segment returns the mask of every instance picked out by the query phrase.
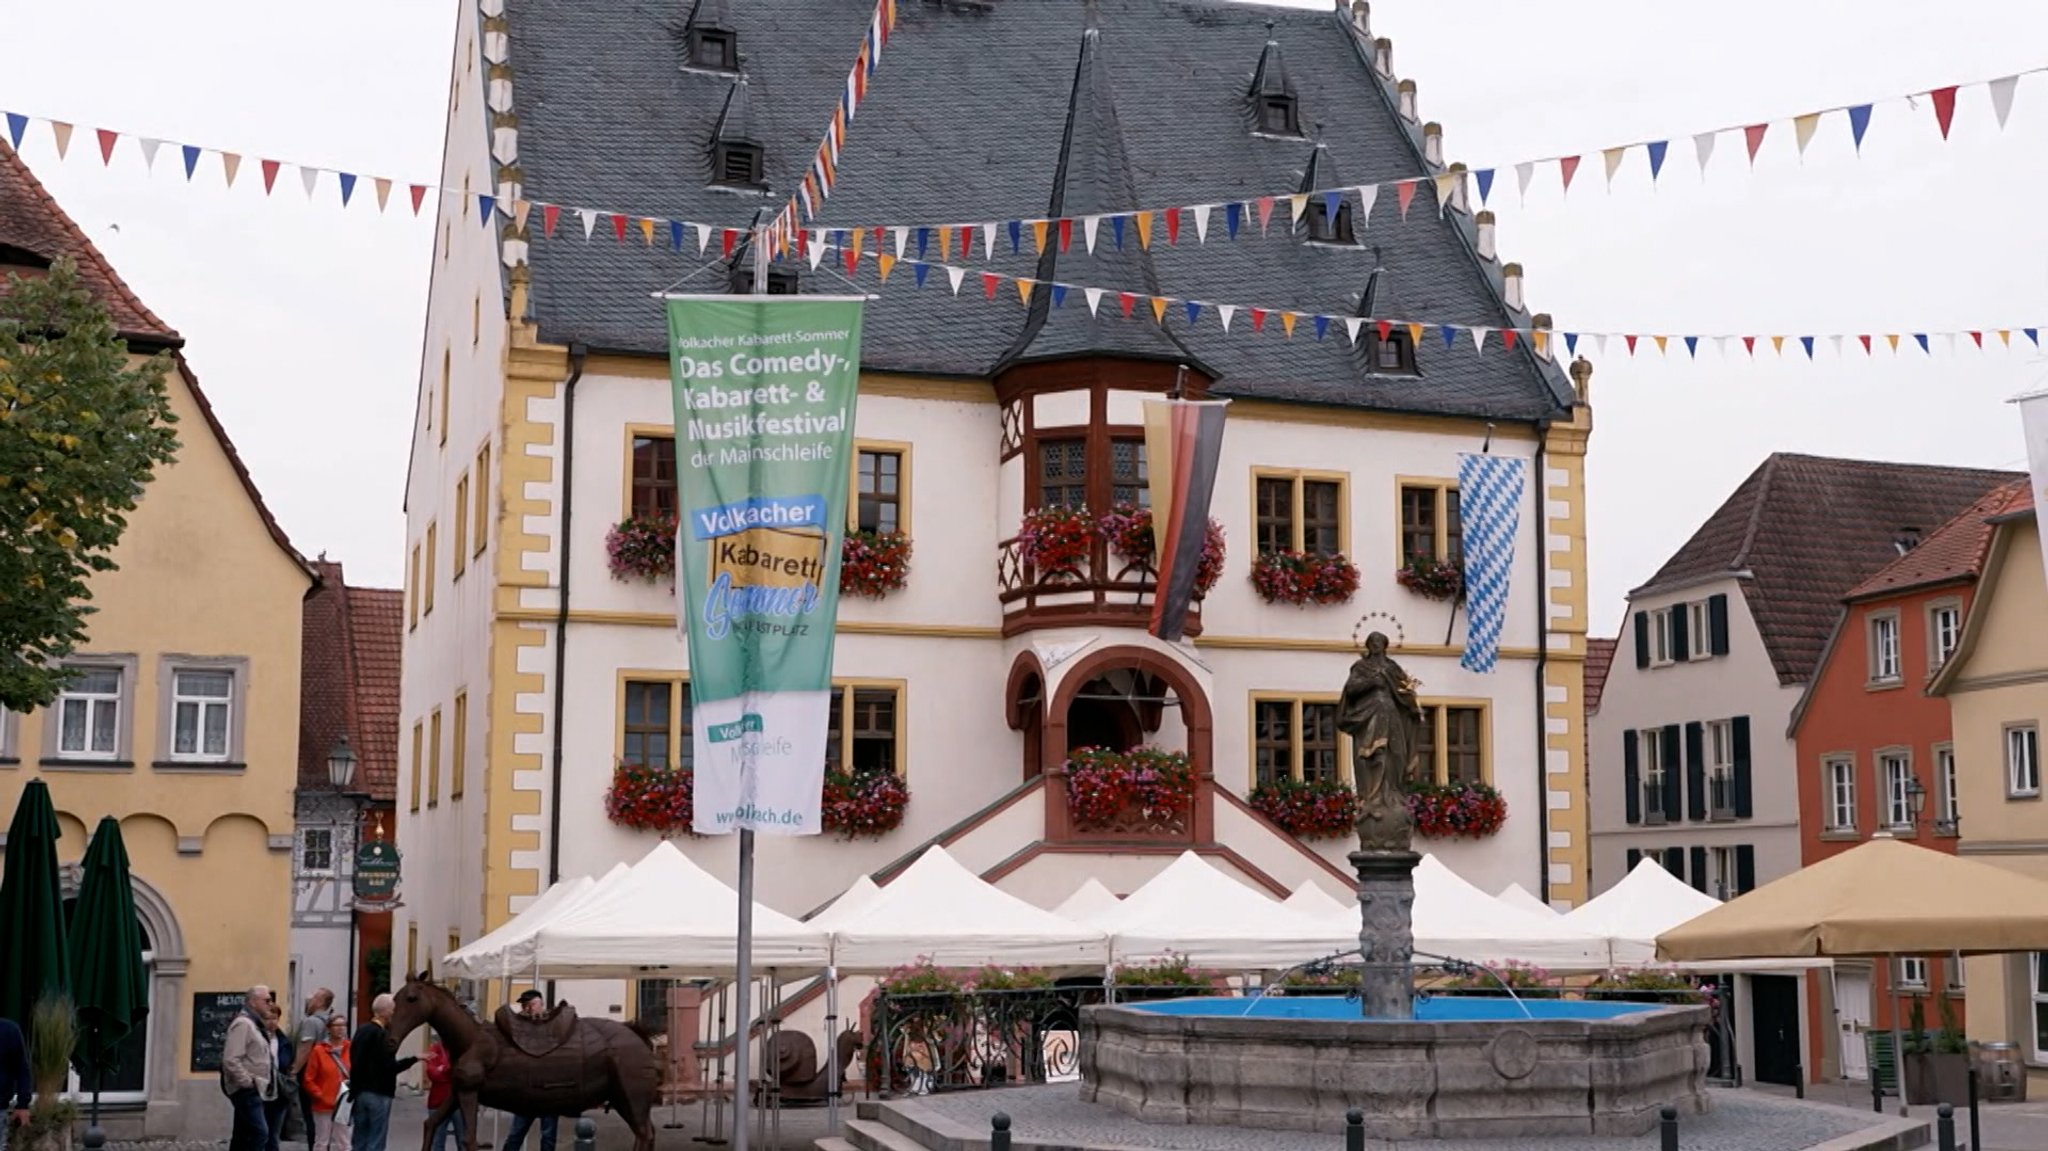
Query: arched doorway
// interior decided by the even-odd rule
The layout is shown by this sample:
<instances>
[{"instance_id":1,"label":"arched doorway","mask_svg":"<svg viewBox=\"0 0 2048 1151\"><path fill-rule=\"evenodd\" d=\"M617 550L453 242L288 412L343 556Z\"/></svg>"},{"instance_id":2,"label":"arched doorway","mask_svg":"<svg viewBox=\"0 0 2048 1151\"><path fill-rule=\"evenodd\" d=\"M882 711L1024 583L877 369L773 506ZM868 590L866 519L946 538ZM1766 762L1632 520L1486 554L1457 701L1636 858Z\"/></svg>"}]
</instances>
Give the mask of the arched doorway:
<instances>
[{"instance_id":1,"label":"arched doorway","mask_svg":"<svg viewBox=\"0 0 2048 1151\"><path fill-rule=\"evenodd\" d=\"M114 1064L98 1084L101 1103L126 1104L147 1102L148 1074L152 1034L156 1027L156 1013L152 1010L142 1026L131 1031L116 1045ZM74 1062L67 1081L66 1096L81 1102L89 1099L95 1084L92 1079L82 1075ZM155 944L146 920L138 912L137 927L143 948L142 957L146 979L152 979ZM69 928L77 900L75 891L62 899L63 915Z\"/></svg>"},{"instance_id":2,"label":"arched doorway","mask_svg":"<svg viewBox=\"0 0 2048 1151\"><path fill-rule=\"evenodd\" d=\"M183 1016L185 978L190 963L178 918L164 894L140 875L131 872L130 878L150 995L150 1010L143 1027L130 1034L120 1046L120 1071L109 1074L101 1095L102 1103L166 1105L174 1117L180 1100L178 1044ZM68 863L61 868L61 887L67 915L78 894L82 872L79 863ZM79 1082L75 1072L66 1092L88 1099L92 1084Z\"/></svg>"},{"instance_id":3,"label":"arched doorway","mask_svg":"<svg viewBox=\"0 0 2048 1151\"><path fill-rule=\"evenodd\" d=\"M1142 698L1135 689L1150 686L1141 682L1144 678L1124 669L1118 673L1095 677L1083 685L1068 709L1065 751L1069 753L1079 748L1094 747L1117 751L1127 750L1144 742L1145 729L1139 709Z\"/></svg>"}]
</instances>

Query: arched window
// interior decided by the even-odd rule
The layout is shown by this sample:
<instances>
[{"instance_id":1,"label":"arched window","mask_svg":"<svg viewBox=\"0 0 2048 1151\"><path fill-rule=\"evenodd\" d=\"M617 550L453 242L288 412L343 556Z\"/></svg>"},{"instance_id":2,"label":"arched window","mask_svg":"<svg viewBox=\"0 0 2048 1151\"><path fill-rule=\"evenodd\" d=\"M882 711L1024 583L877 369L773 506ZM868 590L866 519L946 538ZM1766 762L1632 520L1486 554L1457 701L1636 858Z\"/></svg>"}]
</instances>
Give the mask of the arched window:
<instances>
[{"instance_id":1,"label":"arched window","mask_svg":"<svg viewBox=\"0 0 2048 1151\"><path fill-rule=\"evenodd\" d=\"M159 1024L155 1004L144 1026L131 1032L117 1046L115 1067L109 1070L100 1086L101 1103L142 1103L147 1101L147 1071L152 1033ZM143 917L137 916L137 929L142 941L146 988L154 981L150 969L154 959L155 942ZM74 1067L67 1085L67 1096L81 1102L89 1101L94 1084ZM63 907L68 927L76 902L75 895L64 898Z\"/></svg>"}]
</instances>

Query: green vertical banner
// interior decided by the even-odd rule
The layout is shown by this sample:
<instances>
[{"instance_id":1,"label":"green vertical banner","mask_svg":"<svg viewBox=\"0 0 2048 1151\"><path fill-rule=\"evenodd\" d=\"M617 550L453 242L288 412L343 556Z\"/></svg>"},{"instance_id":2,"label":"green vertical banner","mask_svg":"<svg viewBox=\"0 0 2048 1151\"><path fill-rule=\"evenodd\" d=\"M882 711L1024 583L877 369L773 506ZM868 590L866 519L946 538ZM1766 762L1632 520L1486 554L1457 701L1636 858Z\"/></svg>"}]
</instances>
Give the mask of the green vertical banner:
<instances>
[{"instance_id":1,"label":"green vertical banner","mask_svg":"<svg viewBox=\"0 0 2048 1151\"><path fill-rule=\"evenodd\" d=\"M688 645L694 762L693 830L703 835L747 830L780 835L819 834L842 539L847 513L863 297L725 296L668 297L679 493L678 600Z\"/></svg>"}]
</instances>

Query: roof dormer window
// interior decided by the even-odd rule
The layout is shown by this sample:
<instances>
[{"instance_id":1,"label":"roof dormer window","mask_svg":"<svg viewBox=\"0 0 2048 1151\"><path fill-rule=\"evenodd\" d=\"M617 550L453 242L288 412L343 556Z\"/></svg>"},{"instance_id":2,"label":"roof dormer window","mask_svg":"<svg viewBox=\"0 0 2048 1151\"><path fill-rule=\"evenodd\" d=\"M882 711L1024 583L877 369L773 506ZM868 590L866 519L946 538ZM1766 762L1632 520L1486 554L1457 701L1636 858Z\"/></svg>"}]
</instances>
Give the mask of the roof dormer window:
<instances>
[{"instance_id":1,"label":"roof dormer window","mask_svg":"<svg viewBox=\"0 0 2048 1151\"><path fill-rule=\"evenodd\" d=\"M1406 332L1390 330L1383 336L1375 331L1367 341L1367 350L1374 375L1416 375L1415 349Z\"/></svg>"},{"instance_id":2,"label":"roof dormer window","mask_svg":"<svg viewBox=\"0 0 2048 1151\"><path fill-rule=\"evenodd\" d=\"M758 188L764 186L762 149L759 145L741 141L720 141L713 146L714 183L728 187L743 188Z\"/></svg>"},{"instance_id":3,"label":"roof dormer window","mask_svg":"<svg viewBox=\"0 0 2048 1151\"><path fill-rule=\"evenodd\" d=\"M771 267L767 273L766 295L799 295L799 278L796 270ZM733 295L754 294L753 270L750 263L743 263L731 271L729 278L729 289Z\"/></svg>"},{"instance_id":4,"label":"roof dormer window","mask_svg":"<svg viewBox=\"0 0 2048 1151\"><path fill-rule=\"evenodd\" d=\"M1294 96L1282 94L1260 96L1257 110L1259 131L1267 134L1296 136L1300 135L1298 107Z\"/></svg>"},{"instance_id":5,"label":"roof dormer window","mask_svg":"<svg viewBox=\"0 0 2048 1151\"><path fill-rule=\"evenodd\" d=\"M1334 217L1330 212L1327 199L1315 196L1307 204L1306 218L1309 241L1338 244L1352 244L1356 242L1353 226L1352 207L1348 202L1338 201Z\"/></svg>"},{"instance_id":6,"label":"roof dormer window","mask_svg":"<svg viewBox=\"0 0 2048 1151\"><path fill-rule=\"evenodd\" d=\"M689 35L688 48L690 64L696 68L728 72L737 70L736 34L730 30L714 28L692 28Z\"/></svg>"}]
</instances>

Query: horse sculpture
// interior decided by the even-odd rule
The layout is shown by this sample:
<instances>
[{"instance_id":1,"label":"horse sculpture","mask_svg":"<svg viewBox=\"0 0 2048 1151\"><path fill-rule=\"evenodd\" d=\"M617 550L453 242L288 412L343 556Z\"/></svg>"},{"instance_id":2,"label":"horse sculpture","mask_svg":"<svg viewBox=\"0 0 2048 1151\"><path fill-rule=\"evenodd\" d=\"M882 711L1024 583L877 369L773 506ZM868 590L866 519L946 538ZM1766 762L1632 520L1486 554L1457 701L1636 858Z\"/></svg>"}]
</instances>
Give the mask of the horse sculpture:
<instances>
[{"instance_id":1,"label":"horse sculpture","mask_svg":"<svg viewBox=\"0 0 2048 1151\"><path fill-rule=\"evenodd\" d=\"M508 1006L500 1009L492 1027L479 1023L451 992L432 982L430 971L409 977L394 995L396 1007L387 1028L393 1052L411 1032L423 1024L432 1026L451 1055L453 1092L449 1100L428 1115L423 1132L423 1151L431 1142L432 1132L459 1108L464 1121L462 1151L476 1151L478 1105L530 1116L573 1116L597 1107L609 1108L625 1119L635 1135L634 1151L653 1151L655 1138L651 1115L658 1092L660 1071L649 1033L640 1027L602 1019L579 1019L573 1007L563 1003L537 1019L524 1018Z\"/></svg>"}]
</instances>

